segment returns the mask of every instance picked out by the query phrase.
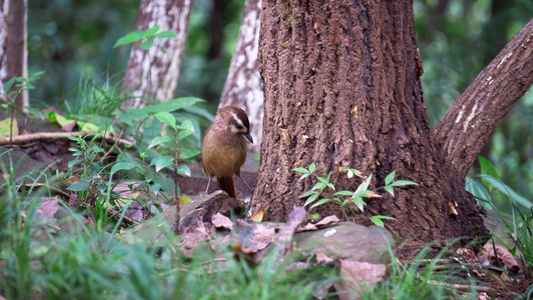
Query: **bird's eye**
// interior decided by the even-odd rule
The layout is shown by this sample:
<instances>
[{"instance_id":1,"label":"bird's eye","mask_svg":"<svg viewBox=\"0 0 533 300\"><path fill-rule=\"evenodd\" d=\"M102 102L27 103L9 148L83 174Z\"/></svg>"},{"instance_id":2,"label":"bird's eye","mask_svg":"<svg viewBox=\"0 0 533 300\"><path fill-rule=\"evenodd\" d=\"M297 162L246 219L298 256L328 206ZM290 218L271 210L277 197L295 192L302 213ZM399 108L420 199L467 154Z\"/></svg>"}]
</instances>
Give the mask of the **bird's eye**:
<instances>
[{"instance_id":1,"label":"bird's eye","mask_svg":"<svg viewBox=\"0 0 533 300\"><path fill-rule=\"evenodd\" d=\"M240 130L241 129L243 129L243 126L239 124L236 124L236 128Z\"/></svg>"}]
</instances>

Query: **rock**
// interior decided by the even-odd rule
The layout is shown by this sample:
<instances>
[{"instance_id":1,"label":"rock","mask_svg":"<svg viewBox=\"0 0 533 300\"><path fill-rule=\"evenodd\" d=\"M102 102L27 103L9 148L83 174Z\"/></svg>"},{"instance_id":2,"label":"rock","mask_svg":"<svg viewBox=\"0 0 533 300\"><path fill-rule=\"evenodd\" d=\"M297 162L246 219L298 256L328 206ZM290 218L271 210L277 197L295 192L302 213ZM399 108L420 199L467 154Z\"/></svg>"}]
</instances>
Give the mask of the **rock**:
<instances>
[{"instance_id":1,"label":"rock","mask_svg":"<svg viewBox=\"0 0 533 300\"><path fill-rule=\"evenodd\" d=\"M342 222L332 226L314 231L309 231L297 233L294 237L296 244L296 248L304 252L309 252L324 255L334 259L344 259L353 261L366 262L372 263L378 261L390 261L390 256L387 249L394 248L394 241L390 232L383 228L378 226L373 226L367 227L350 222Z\"/></svg>"}]
</instances>

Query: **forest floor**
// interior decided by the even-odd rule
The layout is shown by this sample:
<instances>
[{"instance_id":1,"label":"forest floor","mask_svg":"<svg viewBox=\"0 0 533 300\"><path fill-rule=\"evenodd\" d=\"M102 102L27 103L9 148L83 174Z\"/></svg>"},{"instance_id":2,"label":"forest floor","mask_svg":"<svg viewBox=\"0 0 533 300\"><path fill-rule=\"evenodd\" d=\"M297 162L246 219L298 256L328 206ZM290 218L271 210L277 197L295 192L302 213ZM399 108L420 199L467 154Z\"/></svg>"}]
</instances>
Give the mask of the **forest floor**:
<instances>
[{"instance_id":1,"label":"forest floor","mask_svg":"<svg viewBox=\"0 0 533 300\"><path fill-rule=\"evenodd\" d=\"M526 291L533 282L531 276L526 276L520 264L516 270L502 272L502 267L485 268L483 278L476 279L484 284L487 293L479 292L476 299L517 299L517 297ZM72 153L68 148L76 146L75 142L65 139L59 139L55 140L37 140L27 142L22 145L17 145L12 147L24 153L34 160L46 166L52 166L53 169L64 171L68 169L68 162L73 160ZM201 169L199 165L190 165L194 176L187 178L179 178L179 184L181 189L184 193L193 197L203 194L207 183L207 178L201 175ZM252 155L248 159L243 171L243 175L249 184L254 186L257 180L257 162ZM245 186L238 182L237 187L239 196L245 199L248 192ZM474 254L474 261L470 261L471 264L480 264L476 254ZM210 192L216 190L216 183L212 182ZM506 266L505 258L499 257L502 266ZM20 172L25 172L25 167L23 162L20 166ZM407 261L411 259L400 255L401 260ZM54 127L48 127L44 126L42 130L49 130ZM0 152L4 152L6 148L0 148ZM32 169L35 166L30 164L28 168Z\"/></svg>"}]
</instances>

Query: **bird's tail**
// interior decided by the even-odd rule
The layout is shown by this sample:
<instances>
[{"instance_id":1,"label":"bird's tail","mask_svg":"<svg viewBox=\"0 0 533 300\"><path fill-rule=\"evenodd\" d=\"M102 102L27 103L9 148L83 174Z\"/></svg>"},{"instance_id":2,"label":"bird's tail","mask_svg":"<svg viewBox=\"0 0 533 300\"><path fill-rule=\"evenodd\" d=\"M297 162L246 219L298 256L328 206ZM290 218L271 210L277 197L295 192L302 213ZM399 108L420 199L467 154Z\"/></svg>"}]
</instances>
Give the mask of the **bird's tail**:
<instances>
[{"instance_id":1,"label":"bird's tail","mask_svg":"<svg viewBox=\"0 0 533 300\"><path fill-rule=\"evenodd\" d=\"M234 176L228 176L226 177L217 177L217 181L219 189L225 191L231 197L237 199L236 189L235 184L233 177Z\"/></svg>"}]
</instances>

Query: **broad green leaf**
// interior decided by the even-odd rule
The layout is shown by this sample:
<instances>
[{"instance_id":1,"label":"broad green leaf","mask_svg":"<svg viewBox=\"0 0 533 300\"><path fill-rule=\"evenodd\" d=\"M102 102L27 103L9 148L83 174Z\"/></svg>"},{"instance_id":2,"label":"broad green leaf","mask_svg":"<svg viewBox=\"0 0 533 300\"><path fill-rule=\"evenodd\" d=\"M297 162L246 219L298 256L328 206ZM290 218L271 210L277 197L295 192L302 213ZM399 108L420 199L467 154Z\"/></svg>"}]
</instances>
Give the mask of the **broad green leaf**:
<instances>
[{"instance_id":1,"label":"broad green leaf","mask_svg":"<svg viewBox=\"0 0 533 300\"><path fill-rule=\"evenodd\" d=\"M314 203L310 208L311 209L318 206L322 205L330 201L331 199L324 198L322 199L321 199Z\"/></svg>"},{"instance_id":2,"label":"broad green leaf","mask_svg":"<svg viewBox=\"0 0 533 300\"><path fill-rule=\"evenodd\" d=\"M394 171L392 172L386 176L385 181L385 185L389 185L390 183L394 181L394 179L396 171Z\"/></svg>"},{"instance_id":3,"label":"broad green leaf","mask_svg":"<svg viewBox=\"0 0 533 300\"><path fill-rule=\"evenodd\" d=\"M177 128L181 130L186 130L192 132L190 133L195 133L194 126L190 120L186 120L182 122L182 124Z\"/></svg>"},{"instance_id":4,"label":"broad green leaf","mask_svg":"<svg viewBox=\"0 0 533 300\"><path fill-rule=\"evenodd\" d=\"M155 158L151 161L150 166L155 165L156 172L158 172L162 169L166 167L170 166L174 164L174 160L173 157L169 156L161 156Z\"/></svg>"},{"instance_id":5,"label":"broad green leaf","mask_svg":"<svg viewBox=\"0 0 533 300\"><path fill-rule=\"evenodd\" d=\"M160 28L160 25L156 25L148 29L144 32L144 38L149 38L153 36Z\"/></svg>"},{"instance_id":6,"label":"broad green leaf","mask_svg":"<svg viewBox=\"0 0 533 300\"><path fill-rule=\"evenodd\" d=\"M150 142L147 148L151 148L160 144L173 141L173 140L171 137L167 136L160 136L153 138Z\"/></svg>"},{"instance_id":7,"label":"broad green leaf","mask_svg":"<svg viewBox=\"0 0 533 300\"><path fill-rule=\"evenodd\" d=\"M155 114L155 116L156 118L163 123L176 130L176 121L173 115L167 112L159 112Z\"/></svg>"},{"instance_id":8,"label":"broad green leaf","mask_svg":"<svg viewBox=\"0 0 533 300\"><path fill-rule=\"evenodd\" d=\"M490 203L491 197L489 192L485 186L480 182L469 177L467 177L466 180L465 189L469 192L473 194L477 199L482 201L482 204L489 203ZM490 208L490 204L488 207Z\"/></svg>"},{"instance_id":9,"label":"broad green leaf","mask_svg":"<svg viewBox=\"0 0 533 300\"><path fill-rule=\"evenodd\" d=\"M182 176L190 177L191 176L191 172L190 168L186 165L182 164L183 165L179 165L177 169L177 173Z\"/></svg>"},{"instance_id":10,"label":"broad green leaf","mask_svg":"<svg viewBox=\"0 0 533 300\"><path fill-rule=\"evenodd\" d=\"M363 201L362 197L358 196L354 196L352 199L352 201L361 211L362 213L364 210L364 205L366 205L367 204Z\"/></svg>"},{"instance_id":11,"label":"broad green leaf","mask_svg":"<svg viewBox=\"0 0 533 300\"><path fill-rule=\"evenodd\" d=\"M82 162L82 160L72 160L67 163L69 164L67 164L69 169L73 169L71 168L76 164L80 162Z\"/></svg>"},{"instance_id":12,"label":"broad green leaf","mask_svg":"<svg viewBox=\"0 0 533 300\"><path fill-rule=\"evenodd\" d=\"M117 163L115 163L111 169L110 173L110 177L111 176L120 170L127 170L131 169L135 167L135 163L119 162Z\"/></svg>"},{"instance_id":13,"label":"broad green leaf","mask_svg":"<svg viewBox=\"0 0 533 300\"><path fill-rule=\"evenodd\" d=\"M67 189L74 191L88 191L89 189L89 184L86 182L78 182L69 186Z\"/></svg>"},{"instance_id":14,"label":"broad green leaf","mask_svg":"<svg viewBox=\"0 0 533 300\"><path fill-rule=\"evenodd\" d=\"M16 79L17 78L12 78L6 82L3 87L3 88L4 93L8 93L7 92L12 86L15 83Z\"/></svg>"},{"instance_id":15,"label":"broad green leaf","mask_svg":"<svg viewBox=\"0 0 533 300\"><path fill-rule=\"evenodd\" d=\"M322 182L319 182L315 184L311 189L312 190L318 190L322 191L327 185Z\"/></svg>"},{"instance_id":16,"label":"broad green leaf","mask_svg":"<svg viewBox=\"0 0 533 300\"><path fill-rule=\"evenodd\" d=\"M143 37L144 31L135 31L127 34L123 37L119 38L118 40L113 47L114 48L118 47L119 46L136 42L142 39L143 39Z\"/></svg>"},{"instance_id":17,"label":"broad green leaf","mask_svg":"<svg viewBox=\"0 0 533 300\"><path fill-rule=\"evenodd\" d=\"M315 163L314 162L310 164L308 169L310 173L313 173L316 167Z\"/></svg>"},{"instance_id":18,"label":"broad green leaf","mask_svg":"<svg viewBox=\"0 0 533 300\"><path fill-rule=\"evenodd\" d=\"M372 174L370 174L367 178L367 179L362 182L358 187L354 193L354 194L358 195L363 191L367 189L370 183L372 176Z\"/></svg>"},{"instance_id":19,"label":"broad green leaf","mask_svg":"<svg viewBox=\"0 0 533 300\"><path fill-rule=\"evenodd\" d=\"M192 149L190 148L188 149L184 149L179 151L179 158L182 159L187 159L198 155L202 152L196 149Z\"/></svg>"},{"instance_id":20,"label":"broad green leaf","mask_svg":"<svg viewBox=\"0 0 533 300\"><path fill-rule=\"evenodd\" d=\"M177 36L174 32L170 31L163 31L154 35L154 37L159 38L176 38Z\"/></svg>"},{"instance_id":21,"label":"broad green leaf","mask_svg":"<svg viewBox=\"0 0 533 300\"><path fill-rule=\"evenodd\" d=\"M157 195L161 187L161 184L159 183L152 183L154 184L150 185L150 191L155 195Z\"/></svg>"},{"instance_id":22,"label":"broad green leaf","mask_svg":"<svg viewBox=\"0 0 533 300\"><path fill-rule=\"evenodd\" d=\"M151 39L140 43L139 45L139 49L140 48L144 50L147 50L153 45L154 41L155 40Z\"/></svg>"}]
</instances>

